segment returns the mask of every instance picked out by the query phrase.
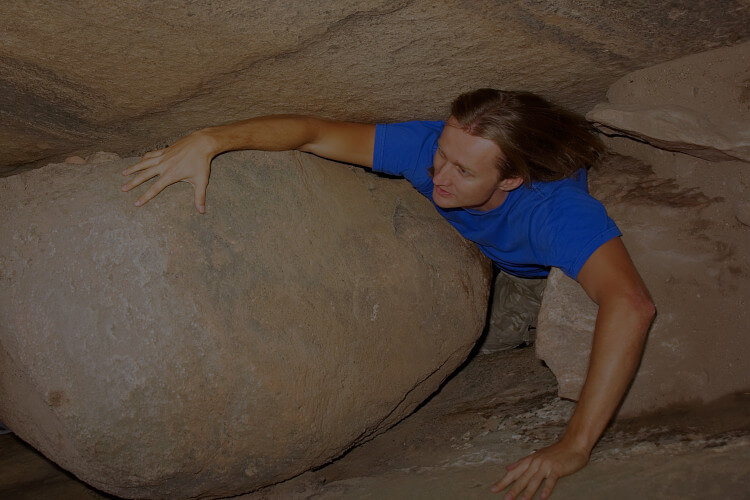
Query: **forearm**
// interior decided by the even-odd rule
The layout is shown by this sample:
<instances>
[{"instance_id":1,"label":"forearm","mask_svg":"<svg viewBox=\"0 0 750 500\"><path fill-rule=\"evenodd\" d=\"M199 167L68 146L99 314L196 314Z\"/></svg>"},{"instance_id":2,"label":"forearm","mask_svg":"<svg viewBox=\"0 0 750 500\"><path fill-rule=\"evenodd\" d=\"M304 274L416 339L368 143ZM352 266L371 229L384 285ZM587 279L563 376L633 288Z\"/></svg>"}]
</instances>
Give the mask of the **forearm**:
<instances>
[{"instance_id":1,"label":"forearm","mask_svg":"<svg viewBox=\"0 0 750 500\"><path fill-rule=\"evenodd\" d=\"M653 303L646 297L623 296L610 299L600 304L596 322L588 372L576 410L562 439L590 453L623 397L635 373L641 358L647 332L654 315Z\"/></svg>"},{"instance_id":2,"label":"forearm","mask_svg":"<svg viewBox=\"0 0 750 500\"><path fill-rule=\"evenodd\" d=\"M193 133L205 140L212 157L227 151L251 149L258 150L277 151L299 149L315 140L318 130L317 124L320 120L311 117L296 115L274 115L254 118L220 126L206 128Z\"/></svg>"},{"instance_id":3,"label":"forearm","mask_svg":"<svg viewBox=\"0 0 750 500\"><path fill-rule=\"evenodd\" d=\"M612 416L628 386L638 365L648 327L652 318L653 306L647 296L641 298L627 295L609 296L600 301L588 373L577 407L564 435L560 441L535 452L506 467L507 472L501 480L494 484L491 491L496 493L512 485L505 499L516 499L523 490L525 498L533 498L538 488L544 483L540 498L548 499L559 477L574 473L588 463L592 449Z\"/></svg>"},{"instance_id":4,"label":"forearm","mask_svg":"<svg viewBox=\"0 0 750 500\"><path fill-rule=\"evenodd\" d=\"M588 259L576 278L587 293L599 306L594 332L588 372L577 407L561 440L532 454L507 467L508 472L491 490L497 492L513 484L507 497L514 498L525 488L525 498L532 498L543 481L542 499L548 498L557 480L582 468L588 462L591 451L611 418L625 393L639 364L647 332L655 313L654 305L620 238L613 238L597 249Z\"/></svg>"},{"instance_id":5,"label":"forearm","mask_svg":"<svg viewBox=\"0 0 750 500\"><path fill-rule=\"evenodd\" d=\"M375 125L350 122L334 121L314 117L297 115L275 115L246 120L227 125L203 129L193 134L201 144L210 158L227 151L249 149L272 151L297 150L308 152L337 161L371 167L373 157L375 134Z\"/></svg>"}]
</instances>

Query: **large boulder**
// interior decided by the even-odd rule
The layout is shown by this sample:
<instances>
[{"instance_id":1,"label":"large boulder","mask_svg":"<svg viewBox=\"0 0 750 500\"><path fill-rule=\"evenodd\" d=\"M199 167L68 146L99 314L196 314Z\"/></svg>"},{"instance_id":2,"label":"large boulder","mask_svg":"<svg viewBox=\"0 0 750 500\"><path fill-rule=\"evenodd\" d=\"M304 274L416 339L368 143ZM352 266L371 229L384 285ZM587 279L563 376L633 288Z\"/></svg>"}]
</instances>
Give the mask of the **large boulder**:
<instances>
[{"instance_id":1,"label":"large boulder","mask_svg":"<svg viewBox=\"0 0 750 500\"><path fill-rule=\"evenodd\" d=\"M603 98L604 90L616 79L633 70L711 48L734 44L750 38L750 14L743 0L701 0L666 3L647 0L464 1L454 0L353 0L341 2L219 0L182 2L145 2L141 0L54 2L38 0L3 0L0 11L0 174L29 161L54 158L78 149L104 148L124 154L141 151L193 129L256 115L283 112L323 114L329 117L371 121L446 117L449 102L460 92L486 86L537 91L580 111L587 111Z\"/></svg>"},{"instance_id":2,"label":"large boulder","mask_svg":"<svg viewBox=\"0 0 750 500\"><path fill-rule=\"evenodd\" d=\"M629 416L687 402L707 402L734 392L750 390L750 342L748 336L750 291L748 287L750 244L750 165L744 159L750 139L747 76L750 69L749 44L694 55L631 74L614 84L608 93L609 102L596 107L588 116L617 134L603 139L614 155L590 175L590 191L602 201L623 232L623 239L658 308L639 370L619 414ZM538 319L537 351L557 376L561 396L577 400L585 377L597 308L577 283L557 271L551 272ZM681 126L679 120L665 123L659 111L676 107L692 111L672 116L687 119ZM709 139L721 131L734 131L730 145ZM606 122L604 110L642 109L634 115L612 113Z\"/></svg>"},{"instance_id":3,"label":"large boulder","mask_svg":"<svg viewBox=\"0 0 750 500\"><path fill-rule=\"evenodd\" d=\"M467 357L484 324L490 276L488 263L473 245L462 239L408 184L303 154L246 152L224 155L215 160L206 215L196 214L188 184L171 187L142 209L131 206L137 195L120 193L121 170L133 160L77 165L54 165L0 180L0 352L0 420L50 458L96 488L125 497L174 498L228 496L280 481L329 461L398 421L425 399Z\"/></svg>"},{"instance_id":4,"label":"large boulder","mask_svg":"<svg viewBox=\"0 0 750 500\"><path fill-rule=\"evenodd\" d=\"M586 117L609 135L624 135L666 150L680 152L713 161L740 160L750 161L750 90L747 83L750 73L750 42L739 45L695 54L626 75L611 86L607 93L608 102L598 104Z\"/></svg>"}]
</instances>

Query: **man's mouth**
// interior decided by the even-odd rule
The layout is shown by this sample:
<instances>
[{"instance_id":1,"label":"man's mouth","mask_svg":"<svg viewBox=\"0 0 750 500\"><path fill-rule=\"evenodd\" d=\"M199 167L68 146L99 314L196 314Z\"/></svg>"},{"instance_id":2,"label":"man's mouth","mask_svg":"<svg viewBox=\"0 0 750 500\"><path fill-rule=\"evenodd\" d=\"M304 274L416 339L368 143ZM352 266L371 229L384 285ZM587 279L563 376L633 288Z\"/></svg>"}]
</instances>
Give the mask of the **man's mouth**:
<instances>
[{"instance_id":1,"label":"man's mouth","mask_svg":"<svg viewBox=\"0 0 750 500\"><path fill-rule=\"evenodd\" d=\"M439 186L435 185L435 189L440 196L447 197L453 195L447 191L443 189Z\"/></svg>"}]
</instances>

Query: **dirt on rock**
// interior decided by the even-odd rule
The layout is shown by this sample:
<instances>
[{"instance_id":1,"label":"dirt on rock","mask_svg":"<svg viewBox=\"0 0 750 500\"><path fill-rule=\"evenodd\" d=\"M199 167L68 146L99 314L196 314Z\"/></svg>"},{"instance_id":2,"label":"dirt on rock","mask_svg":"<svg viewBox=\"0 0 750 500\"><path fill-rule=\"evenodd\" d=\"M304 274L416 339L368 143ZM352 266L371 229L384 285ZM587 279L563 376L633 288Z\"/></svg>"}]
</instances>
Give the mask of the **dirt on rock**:
<instances>
[{"instance_id":1,"label":"dirt on rock","mask_svg":"<svg viewBox=\"0 0 750 500\"><path fill-rule=\"evenodd\" d=\"M286 482L250 494L239 496L238 500L366 498L381 499L499 499L503 496L489 494L489 487L502 476L503 466L555 441L563 431L575 404L557 397L554 375L534 357L533 349L527 348L474 357L416 412L385 433L331 463ZM750 394L737 394L708 405L687 405L652 415L616 422L606 431L585 469L560 481L551 497L555 500L604 498L622 500L651 498L668 499L745 499L750 483ZM55 497L61 500L85 498L112 498L90 489L60 470L11 435L0 436L0 497L33 500Z\"/></svg>"},{"instance_id":2,"label":"dirt on rock","mask_svg":"<svg viewBox=\"0 0 750 500\"><path fill-rule=\"evenodd\" d=\"M241 493L281 481L329 461L409 415L467 358L484 326L491 275L489 263L474 245L466 241L405 181L392 180L300 152L234 152L216 159L206 214L194 210L188 186L174 187L141 209L134 208L135 194L121 192L122 171L136 159L116 160L102 153L89 158L89 164L58 164L0 179L0 213L9 223L0 227L0 320L0 420L52 460L96 487L114 494L141 498L218 497Z\"/></svg>"},{"instance_id":3,"label":"dirt on rock","mask_svg":"<svg viewBox=\"0 0 750 500\"><path fill-rule=\"evenodd\" d=\"M603 98L606 87L626 73L695 52L735 44L750 38L750 10L743 0L701 0L679 2L572 0L546 1L376 0L337 2L202 0L182 4L145 2L139 0L55 2L36 0L7 0L0 4L0 81L0 176L28 162L61 160L73 154L84 156L99 147L128 157L162 145L194 129L264 114L291 112L324 115L333 118L368 121L445 118L450 100L461 92L486 86L537 91L583 113Z\"/></svg>"}]
</instances>

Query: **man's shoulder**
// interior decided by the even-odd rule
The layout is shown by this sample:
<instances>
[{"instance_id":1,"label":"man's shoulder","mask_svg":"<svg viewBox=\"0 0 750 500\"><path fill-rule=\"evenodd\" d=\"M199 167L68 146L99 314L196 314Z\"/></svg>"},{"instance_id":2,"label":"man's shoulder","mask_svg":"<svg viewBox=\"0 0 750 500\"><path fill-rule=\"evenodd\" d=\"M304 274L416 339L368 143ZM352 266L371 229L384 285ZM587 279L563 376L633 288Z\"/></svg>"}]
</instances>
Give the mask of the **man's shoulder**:
<instances>
[{"instance_id":1,"label":"man's shoulder","mask_svg":"<svg viewBox=\"0 0 750 500\"><path fill-rule=\"evenodd\" d=\"M537 218L544 217L547 225L570 224L586 224L591 217L597 217L606 211L602 203L585 190L569 185L567 186L560 186L553 190L541 193L537 193L538 197L533 206L527 208L536 211Z\"/></svg>"},{"instance_id":2,"label":"man's shoulder","mask_svg":"<svg viewBox=\"0 0 750 500\"><path fill-rule=\"evenodd\" d=\"M385 122L381 123L382 125L395 126L400 126L408 128L419 128L438 129L442 130L445 125L445 121L441 120L409 120L407 121Z\"/></svg>"},{"instance_id":3,"label":"man's shoulder","mask_svg":"<svg viewBox=\"0 0 750 500\"><path fill-rule=\"evenodd\" d=\"M431 136L439 136L445 125L444 121L413 120L409 121L377 124L377 128L381 134L387 134L390 136L398 135L410 137Z\"/></svg>"},{"instance_id":4,"label":"man's shoulder","mask_svg":"<svg viewBox=\"0 0 750 500\"><path fill-rule=\"evenodd\" d=\"M432 165L434 154L437 148L437 140L445 124L441 121L409 121L377 125L375 138L373 162L373 170L393 175L406 177L423 195L430 197L432 190L432 182L427 170Z\"/></svg>"},{"instance_id":5,"label":"man's shoulder","mask_svg":"<svg viewBox=\"0 0 750 500\"><path fill-rule=\"evenodd\" d=\"M576 198L580 196L590 196L588 192L587 178L587 174L586 170L582 168L572 175L556 181L534 181L529 189L541 198L563 199L569 197Z\"/></svg>"}]
</instances>

